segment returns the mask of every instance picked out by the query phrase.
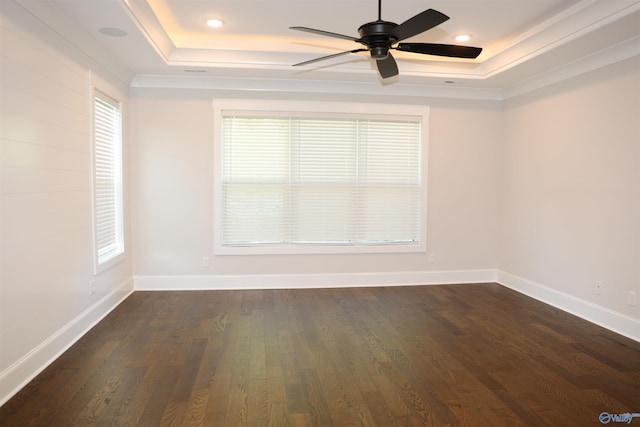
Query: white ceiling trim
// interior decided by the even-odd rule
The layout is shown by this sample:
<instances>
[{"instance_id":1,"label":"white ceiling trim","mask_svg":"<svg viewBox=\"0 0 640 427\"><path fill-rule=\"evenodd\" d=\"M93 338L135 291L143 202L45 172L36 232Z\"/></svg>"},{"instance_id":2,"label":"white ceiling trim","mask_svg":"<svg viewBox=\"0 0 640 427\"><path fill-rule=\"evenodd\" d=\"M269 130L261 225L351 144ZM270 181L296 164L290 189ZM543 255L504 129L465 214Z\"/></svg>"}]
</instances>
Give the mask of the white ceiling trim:
<instances>
[{"instance_id":1,"label":"white ceiling trim","mask_svg":"<svg viewBox=\"0 0 640 427\"><path fill-rule=\"evenodd\" d=\"M483 78L490 78L532 59L558 48L598 30L640 10L640 2L631 0L623 1L607 1L585 0L526 33L519 40L506 49L483 62L480 69Z\"/></svg>"},{"instance_id":2,"label":"white ceiling trim","mask_svg":"<svg viewBox=\"0 0 640 427\"><path fill-rule=\"evenodd\" d=\"M382 85L378 82L310 80L282 79L269 78L265 79L251 78L174 76L136 75L131 83L131 87L150 88L163 88L208 90L228 92L260 92L282 94L293 94L358 95L426 99L439 98L498 101L503 99L502 90L484 88L431 86L419 84L407 84L397 83L389 85Z\"/></svg>"},{"instance_id":3,"label":"white ceiling trim","mask_svg":"<svg viewBox=\"0 0 640 427\"><path fill-rule=\"evenodd\" d=\"M581 75L615 63L629 59L640 55L640 35L612 47L592 54L572 62L547 71L521 82L516 85L503 89L503 99L508 99Z\"/></svg>"},{"instance_id":4,"label":"white ceiling trim","mask_svg":"<svg viewBox=\"0 0 640 427\"><path fill-rule=\"evenodd\" d=\"M172 54L176 48L169 36L163 28L146 0L120 0L121 4L125 9L127 13L138 28L143 34L147 41L168 66L170 63Z\"/></svg>"}]
</instances>

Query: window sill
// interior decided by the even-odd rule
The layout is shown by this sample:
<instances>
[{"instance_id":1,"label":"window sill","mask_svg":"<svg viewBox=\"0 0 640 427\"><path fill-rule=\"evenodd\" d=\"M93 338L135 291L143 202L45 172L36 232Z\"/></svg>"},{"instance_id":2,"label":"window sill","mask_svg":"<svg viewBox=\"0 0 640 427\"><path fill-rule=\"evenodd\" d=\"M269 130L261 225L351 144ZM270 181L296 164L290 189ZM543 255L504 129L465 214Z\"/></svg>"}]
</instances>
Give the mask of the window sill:
<instances>
[{"instance_id":1,"label":"window sill","mask_svg":"<svg viewBox=\"0 0 640 427\"><path fill-rule=\"evenodd\" d=\"M105 271L122 262L125 260L125 252L123 251L100 263L96 262L94 266L94 275L98 275Z\"/></svg>"},{"instance_id":2,"label":"window sill","mask_svg":"<svg viewBox=\"0 0 640 427\"><path fill-rule=\"evenodd\" d=\"M223 246L219 245L214 248L215 255L302 255L311 254L318 255L341 254L358 254L381 253L417 253L426 252L426 245L417 243L414 244L358 245L295 245L261 246Z\"/></svg>"}]
</instances>

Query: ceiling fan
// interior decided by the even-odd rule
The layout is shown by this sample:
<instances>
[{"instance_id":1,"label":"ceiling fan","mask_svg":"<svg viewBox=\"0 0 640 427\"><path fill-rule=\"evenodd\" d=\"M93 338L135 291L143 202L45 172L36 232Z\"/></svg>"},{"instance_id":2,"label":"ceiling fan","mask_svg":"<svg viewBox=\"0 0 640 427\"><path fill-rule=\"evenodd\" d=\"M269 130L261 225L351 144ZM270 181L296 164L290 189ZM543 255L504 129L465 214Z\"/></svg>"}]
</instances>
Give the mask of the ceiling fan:
<instances>
[{"instance_id":1,"label":"ceiling fan","mask_svg":"<svg viewBox=\"0 0 640 427\"><path fill-rule=\"evenodd\" d=\"M428 30L446 21L450 18L439 11L428 9L399 24L381 20L381 0L378 0L378 20L366 23L358 28L359 38L306 27L290 27L290 29L354 41L363 45L364 47L321 57L295 64L293 66L300 66L352 53L369 51L372 59L376 60L377 69L383 79L398 75L397 63L389 51L396 50L431 55L462 58L475 58L481 53L482 48L455 45L426 43L398 43L404 40Z\"/></svg>"}]
</instances>

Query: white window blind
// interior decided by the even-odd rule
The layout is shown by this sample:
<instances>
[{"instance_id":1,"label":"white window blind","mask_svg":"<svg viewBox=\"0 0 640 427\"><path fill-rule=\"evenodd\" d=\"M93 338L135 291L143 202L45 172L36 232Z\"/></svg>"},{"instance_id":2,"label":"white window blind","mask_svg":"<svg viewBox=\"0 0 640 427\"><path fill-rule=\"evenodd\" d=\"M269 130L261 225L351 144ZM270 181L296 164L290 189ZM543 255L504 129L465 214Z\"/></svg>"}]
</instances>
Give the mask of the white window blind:
<instances>
[{"instance_id":1,"label":"white window blind","mask_svg":"<svg viewBox=\"0 0 640 427\"><path fill-rule=\"evenodd\" d=\"M94 189L95 241L98 266L103 264L124 252L123 225L122 165L121 112L118 104L102 95L96 95L94 99Z\"/></svg>"},{"instance_id":2,"label":"white window blind","mask_svg":"<svg viewBox=\"0 0 640 427\"><path fill-rule=\"evenodd\" d=\"M419 117L403 118L319 117L284 114L276 115L245 114L222 111L222 242L223 246L307 245L358 246L387 245L418 245L421 234L421 122Z\"/></svg>"}]
</instances>

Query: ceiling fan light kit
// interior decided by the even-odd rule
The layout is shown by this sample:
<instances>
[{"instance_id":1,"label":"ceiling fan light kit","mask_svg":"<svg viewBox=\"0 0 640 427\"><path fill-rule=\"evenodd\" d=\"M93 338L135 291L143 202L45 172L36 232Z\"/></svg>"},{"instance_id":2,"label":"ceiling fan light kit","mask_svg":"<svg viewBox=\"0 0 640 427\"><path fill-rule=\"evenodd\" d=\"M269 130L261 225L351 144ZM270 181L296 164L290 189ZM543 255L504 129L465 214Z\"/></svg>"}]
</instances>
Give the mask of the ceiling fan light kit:
<instances>
[{"instance_id":1,"label":"ceiling fan light kit","mask_svg":"<svg viewBox=\"0 0 640 427\"><path fill-rule=\"evenodd\" d=\"M312 33L320 35L349 40L362 44L364 48L355 49L321 57L299 63L293 66L300 66L352 53L368 51L372 59L376 61L378 72L383 79L398 75L398 68L395 60L389 50L396 50L422 54L471 59L476 57L482 52L481 48L465 46L428 43L400 43L401 41L419 34L437 26L449 19L447 15L433 9L428 9L399 24L381 20L381 0L378 0L378 20L363 24L358 28L359 38L307 27L290 27L290 29Z\"/></svg>"}]
</instances>

